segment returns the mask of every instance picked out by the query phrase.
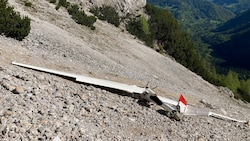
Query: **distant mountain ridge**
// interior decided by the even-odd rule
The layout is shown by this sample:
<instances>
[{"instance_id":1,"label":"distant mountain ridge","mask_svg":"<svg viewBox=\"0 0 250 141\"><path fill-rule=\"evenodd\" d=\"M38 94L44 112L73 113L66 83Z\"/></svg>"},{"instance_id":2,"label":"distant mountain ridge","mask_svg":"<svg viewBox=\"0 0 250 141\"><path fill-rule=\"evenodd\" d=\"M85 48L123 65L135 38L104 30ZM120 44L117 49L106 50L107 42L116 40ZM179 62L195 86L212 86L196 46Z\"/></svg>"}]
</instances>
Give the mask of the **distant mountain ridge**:
<instances>
[{"instance_id":1,"label":"distant mountain ridge","mask_svg":"<svg viewBox=\"0 0 250 141\"><path fill-rule=\"evenodd\" d=\"M240 14L234 18L228 21L224 24L216 29L217 32L231 33L238 32L245 32L243 31L249 28L250 28L250 10L249 10L245 12L241 14Z\"/></svg>"},{"instance_id":2,"label":"distant mountain ridge","mask_svg":"<svg viewBox=\"0 0 250 141\"><path fill-rule=\"evenodd\" d=\"M227 9L235 13L236 14L242 13L243 12L249 10L250 6L250 0L209 0L207 1L211 1L218 5L222 6Z\"/></svg>"},{"instance_id":3,"label":"distant mountain ridge","mask_svg":"<svg viewBox=\"0 0 250 141\"><path fill-rule=\"evenodd\" d=\"M147 0L147 2L160 7L165 8L169 10L174 14L177 19L182 19L184 18L186 20L184 16L188 16L189 18L193 19L193 17L197 20L207 18L210 20L214 20L223 21L227 20L233 17L234 15L233 13L211 2L204 0Z\"/></svg>"}]
</instances>

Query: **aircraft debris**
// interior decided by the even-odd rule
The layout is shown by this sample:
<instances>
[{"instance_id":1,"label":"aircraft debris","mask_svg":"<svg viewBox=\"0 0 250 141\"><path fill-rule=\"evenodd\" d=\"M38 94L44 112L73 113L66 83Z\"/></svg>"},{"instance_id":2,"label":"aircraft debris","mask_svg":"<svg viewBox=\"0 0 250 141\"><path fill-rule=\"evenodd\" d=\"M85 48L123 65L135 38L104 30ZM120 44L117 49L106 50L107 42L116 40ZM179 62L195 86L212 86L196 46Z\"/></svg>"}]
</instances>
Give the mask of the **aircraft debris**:
<instances>
[{"instance_id":1,"label":"aircraft debris","mask_svg":"<svg viewBox=\"0 0 250 141\"><path fill-rule=\"evenodd\" d=\"M135 85L130 85L122 83L106 80L94 78L86 76L69 73L64 72L50 69L38 67L20 63L14 62L12 62L12 64L18 66L31 69L56 75L64 77L72 78L77 82L79 82L93 85L98 86L124 91L129 93L138 95L139 98L146 100L150 102L153 102L160 106L165 110L167 114L166 115L177 120L181 120L180 115L180 114L184 115L197 116L209 116L217 118L236 122L247 123L249 124L249 122L244 120L239 120L209 111L209 109L202 108L198 108L190 105L188 105L186 100L182 94L180 96L179 101L177 101L157 95L153 90L146 86L145 88L139 87Z\"/></svg>"}]
</instances>

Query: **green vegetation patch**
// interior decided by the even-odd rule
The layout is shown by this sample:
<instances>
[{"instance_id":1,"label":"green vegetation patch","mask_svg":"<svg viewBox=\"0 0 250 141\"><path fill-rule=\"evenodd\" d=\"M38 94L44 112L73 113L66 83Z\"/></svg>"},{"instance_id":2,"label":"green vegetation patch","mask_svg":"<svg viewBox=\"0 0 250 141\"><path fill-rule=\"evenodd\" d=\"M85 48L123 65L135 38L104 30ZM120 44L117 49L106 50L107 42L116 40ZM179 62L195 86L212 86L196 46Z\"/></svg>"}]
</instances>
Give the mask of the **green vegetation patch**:
<instances>
[{"instance_id":1,"label":"green vegetation patch","mask_svg":"<svg viewBox=\"0 0 250 141\"><path fill-rule=\"evenodd\" d=\"M14 11L14 8L7 5L7 0L0 0L0 34L4 34L5 36L14 38L18 40L23 40L30 32L31 27L30 26L30 19L26 16L23 18L21 18L20 14Z\"/></svg>"},{"instance_id":2,"label":"green vegetation patch","mask_svg":"<svg viewBox=\"0 0 250 141\"><path fill-rule=\"evenodd\" d=\"M71 4L65 0L59 0L58 5L57 3L56 10L57 10L61 7L65 7L68 11L68 12L72 17L72 18L76 23L90 27L93 31L95 28L93 24L96 22L96 18L93 16L87 16L83 10L80 10L79 6L76 4ZM54 2L53 0L52 2Z\"/></svg>"},{"instance_id":3,"label":"green vegetation patch","mask_svg":"<svg viewBox=\"0 0 250 141\"><path fill-rule=\"evenodd\" d=\"M136 18L130 19L130 20L126 26L127 30L133 35L137 36L140 40L144 41L147 46L153 47L153 35L151 33L151 27L149 22L144 15L142 15L138 18Z\"/></svg>"},{"instance_id":4,"label":"green vegetation patch","mask_svg":"<svg viewBox=\"0 0 250 141\"><path fill-rule=\"evenodd\" d=\"M96 18L93 16L87 16L84 11L80 11L78 5L71 5L68 9L69 14L73 16L72 17L75 21L76 23L84 25L89 27L93 30L96 28L92 25L96 22Z\"/></svg>"},{"instance_id":5,"label":"green vegetation patch","mask_svg":"<svg viewBox=\"0 0 250 141\"><path fill-rule=\"evenodd\" d=\"M24 1L24 5L28 7L31 7L32 5L32 3L28 1Z\"/></svg>"},{"instance_id":6,"label":"green vegetation patch","mask_svg":"<svg viewBox=\"0 0 250 141\"><path fill-rule=\"evenodd\" d=\"M109 6L105 5L101 7L95 7L90 10L90 12L91 12L101 20L107 21L107 22L112 24L116 26L117 28L120 24L120 18L114 7Z\"/></svg>"},{"instance_id":7,"label":"green vegetation patch","mask_svg":"<svg viewBox=\"0 0 250 141\"><path fill-rule=\"evenodd\" d=\"M70 3L65 0L59 0L58 5L57 3L56 10L57 10L61 7L63 7L68 8L70 5Z\"/></svg>"}]
</instances>

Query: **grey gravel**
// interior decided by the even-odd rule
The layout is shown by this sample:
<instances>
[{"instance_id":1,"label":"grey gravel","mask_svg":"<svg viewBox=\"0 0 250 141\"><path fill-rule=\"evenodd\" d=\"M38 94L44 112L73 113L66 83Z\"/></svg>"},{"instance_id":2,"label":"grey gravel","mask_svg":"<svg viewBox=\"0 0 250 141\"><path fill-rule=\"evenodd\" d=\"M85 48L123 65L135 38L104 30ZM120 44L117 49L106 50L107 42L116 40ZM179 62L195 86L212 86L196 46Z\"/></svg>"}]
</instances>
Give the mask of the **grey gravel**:
<instances>
[{"instance_id":1,"label":"grey gravel","mask_svg":"<svg viewBox=\"0 0 250 141\"><path fill-rule=\"evenodd\" d=\"M52 140L56 141L77 140L175 140L201 141L230 140L250 140L250 128L249 124L238 123L207 117L183 116L182 121L176 121L163 115L160 107L152 103L148 106L132 96L126 93L79 83L57 76L11 65L11 61L15 61L42 67L121 82L145 87L148 81L150 87L158 86L155 90L157 94L177 100L181 92L185 96L189 104L199 107L205 107L217 113L244 120L249 120L250 114L249 104L238 100L233 99L233 93L227 89L215 87L177 63L169 57L160 55L151 49L146 47L139 41L125 31L121 31L124 27L117 28L99 20L95 24L97 30L93 31L86 27L77 25L62 7L57 12L54 5L44 0L33 0L31 8L25 6L20 2L9 0L10 4L22 15L27 15L32 18L31 31L28 37L22 41L18 41L0 35L0 140Z\"/></svg>"}]
</instances>

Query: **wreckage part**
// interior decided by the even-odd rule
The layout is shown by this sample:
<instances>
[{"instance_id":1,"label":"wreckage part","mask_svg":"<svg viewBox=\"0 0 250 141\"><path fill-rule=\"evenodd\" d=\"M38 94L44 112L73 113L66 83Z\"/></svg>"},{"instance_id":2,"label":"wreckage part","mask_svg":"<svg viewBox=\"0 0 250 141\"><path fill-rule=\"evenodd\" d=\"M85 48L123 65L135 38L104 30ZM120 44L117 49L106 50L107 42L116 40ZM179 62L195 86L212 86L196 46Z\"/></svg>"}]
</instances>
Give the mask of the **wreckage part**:
<instances>
[{"instance_id":1,"label":"wreckage part","mask_svg":"<svg viewBox=\"0 0 250 141\"><path fill-rule=\"evenodd\" d=\"M209 111L209 109L203 108L197 108L190 105L187 105L187 109L186 110L184 114L183 112L183 115L198 116L209 116L220 119L232 121L236 122L247 123L247 121L243 120L239 120L226 116L212 112Z\"/></svg>"},{"instance_id":2,"label":"wreckage part","mask_svg":"<svg viewBox=\"0 0 250 141\"><path fill-rule=\"evenodd\" d=\"M164 103L156 96L150 96L150 99L156 103L156 104L161 105Z\"/></svg>"},{"instance_id":3,"label":"wreckage part","mask_svg":"<svg viewBox=\"0 0 250 141\"><path fill-rule=\"evenodd\" d=\"M164 103L166 103L176 106L178 105L178 101L177 101L167 98L160 96L156 96Z\"/></svg>"},{"instance_id":4,"label":"wreckage part","mask_svg":"<svg viewBox=\"0 0 250 141\"><path fill-rule=\"evenodd\" d=\"M180 121L181 120L181 116L180 113L175 111L175 112L172 113L172 119L173 117L176 121Z\"/></svg>"},{"instance_id":5,"label":"wreckage part","mask_svg":"<svg viewBox=\"0 0 250 141\"><path fill-rule=\"evenodd\" d=\"M178 109L177 108L172 106L165 103L164 102L163 104L159 106L163 107L167 112L174 113L178 111Z\"/></svg>"},{"instance_id":6,"label":"wreckage part","mask_svg":"<svg viewBox=\"0 0 250 141\"><path fill-rule=\"evenodd\" d=\"M165 110L166 114L169 118L173 118L178 121L180 120L179 116L176 114L180 112L178 111L177 113L178 108L176 107L179 105L170 105L167 103L165 102L169 100L165 99L164 99L161 97L164 100L166 101L163 101L156 95L154 91L149 88L146 88L144 92L142 93L141 98L145 99L145 100L153 102L160 106Z\"/></svg>"},{"instance_id":7,"label":"wreckage part","mask_svg":"<svg viewBox=\"0 0 250 141\"><path fill-rule=\"evenodd\" d=\"M229 117L219 114L211 112L209 112L209 116L212 116L213 117L222 119L231 121L243 123L247 123L249 121L243 120L239 120Z\"/></svg>"},{"instance_id":8,"label":"wreckage part","mask_svg":"<svg viewBox=\"0 0 250 141\"><path fill-rule=\"evenodd\" d=\"M209 110L209 109L204 108L200 108L194 107L190 105L187 105L187 107L184 113L182 114L186 115L199 116L209 116L210 111Z\"/></svg>"},{"instance_id":9,"label":"wreckage part","mask_svg":"<svg viewBox=\"0 0 250 141\"><path fill-rule=\"evenodd\" d=\"M165 99L167 98L163 99L161 96L159 99L159 97L156 95L154 91L149 88L145 88L147 89L141 94L141 98L142 98L148 101L153 102L160 106L165 110L166 114L169 118L173 118L178 121L180 120L179 116L178 115L179 112L177 107L179 106L177 105L170 105L167 103L165 103L169 100ZM166 101L164 101L163 102L160 98L162 98L162 99Z\"/></svg>"},{"instance_id":10,"label":"wreckage part","mask_svg":"<svg viewBox=\"0 0 250 141\"><path fill-rule=\"evenodd\" d=\"M185 113L185 112L187 109L187 102L183 95L181 93L180 96L178 104L179 112L181 113Z\"/></svg>"}]
</instances>

